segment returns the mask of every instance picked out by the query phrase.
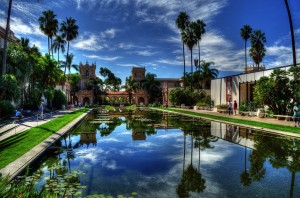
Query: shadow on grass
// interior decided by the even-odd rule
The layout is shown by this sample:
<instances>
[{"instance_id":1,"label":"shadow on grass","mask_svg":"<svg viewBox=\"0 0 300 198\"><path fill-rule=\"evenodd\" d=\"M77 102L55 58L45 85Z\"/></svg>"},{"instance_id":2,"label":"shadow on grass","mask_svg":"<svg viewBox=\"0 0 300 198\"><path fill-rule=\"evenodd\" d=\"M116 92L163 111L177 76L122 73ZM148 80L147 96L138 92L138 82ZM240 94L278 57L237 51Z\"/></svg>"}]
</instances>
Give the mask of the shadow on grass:
<instances>
[{"instance_id":1,"label":"shadow on grass","mask_svg":"<svg viewBox=\"0 0 300 198\"><path fill-rule=\"evenodd\" d=\"M28 134L28 132L26 131L15 135L10 138L7 139L0 142L0 149L2 149L13 145L18 143L20 141L26 138Z\"/></svg>"}]
</instances>

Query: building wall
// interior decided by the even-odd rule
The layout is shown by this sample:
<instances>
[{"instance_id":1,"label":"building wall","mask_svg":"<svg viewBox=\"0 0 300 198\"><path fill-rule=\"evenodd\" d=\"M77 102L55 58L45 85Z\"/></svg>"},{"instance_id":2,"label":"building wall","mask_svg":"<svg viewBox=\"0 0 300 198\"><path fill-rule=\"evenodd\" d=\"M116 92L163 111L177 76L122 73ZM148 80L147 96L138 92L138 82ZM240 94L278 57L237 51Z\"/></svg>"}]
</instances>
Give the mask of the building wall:
<instances>
[{"instance_id":1,"label":"building wall","mask_svg":"<svg viewBox=\"0 0 300 198\"><path fill-rule=\"evenodd\" d=\"M245 100L246 92L246 88L248 84L248 99L252 93L250 87L254 85L257 80L264 76L270 76L274 69L282 69L288 71L290 67L291 66L284 66L286 67L281 67L270 69L264 71L260 71L251 73L237 75L220 78L211 80L211 97L214 102L215 105L224 104L229 103L226 99L226 91L227 93L226 84L226 79L231 78L232 80L232 88L231 86L232 92L232 101L236 100L238 104L238 105Z\"/></svg>"}]
</instances>

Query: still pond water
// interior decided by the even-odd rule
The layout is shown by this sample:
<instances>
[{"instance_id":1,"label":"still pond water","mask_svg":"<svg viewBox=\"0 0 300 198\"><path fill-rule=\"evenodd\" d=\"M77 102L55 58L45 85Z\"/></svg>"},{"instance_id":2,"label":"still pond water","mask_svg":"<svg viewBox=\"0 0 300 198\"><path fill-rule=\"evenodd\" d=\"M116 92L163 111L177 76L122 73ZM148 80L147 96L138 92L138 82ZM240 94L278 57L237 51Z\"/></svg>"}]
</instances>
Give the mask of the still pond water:
<instances>
[{"instance_id":1,"label":"still pond water","mask_svg":"<svg viewBox=\"0 0 300 198\"><path fill-rule=\"evenodd\" d=\"M81 191L80 197L95 194L102 194L115 196L120 194L129 195L133 192L137 192L137 197L142 198L205 197L300 197L300 139L284 138L240 127L167 113L147 110L142 110L133 115L107 115L91 114L75 129L59 141L32 167L32 173L39 173L39 178L36 187L41 188L46 185L51 187L49 180L56 181L62 180L63 176L78 171L75 175L76 182L85 187Z\"/></svg>"}]
</instances>

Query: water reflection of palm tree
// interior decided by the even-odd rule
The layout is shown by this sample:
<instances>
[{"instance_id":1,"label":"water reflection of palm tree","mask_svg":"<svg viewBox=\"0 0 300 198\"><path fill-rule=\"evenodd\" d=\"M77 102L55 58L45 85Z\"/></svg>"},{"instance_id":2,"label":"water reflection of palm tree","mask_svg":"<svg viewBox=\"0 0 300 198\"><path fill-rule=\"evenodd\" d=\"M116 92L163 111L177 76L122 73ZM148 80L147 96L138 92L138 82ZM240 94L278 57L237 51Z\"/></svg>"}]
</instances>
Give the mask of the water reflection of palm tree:
<instances>
[{"instance_id":1,"label":"water reflection of palm tree","mask_svg":"<svg viewBox=\"0 0 300 198\"><path fill-rule=\"evenodd\" d=\"M244 149L244 171L241 173L240 178L240 182L245 186L249 186L252 182L250 175L247 170L247 163L246 165L247 159L247 148L245 144ZM246 142L248 139L248 133L246 130Z\"/></svg>"},{"instance_id":2,"label":"water reflection of palm tree","mask_svg":"<svg viewBox=\"0 0 300 198\"><path fill-rule=\"evenodd\" d=\"M205 182L206 182L205 179L202 178L202 175L191 163L185 171L184 171L182 175L180 184L177 186L176 191L177 195L181 198L185 198L189 197L189 193L191 192L195 192L198 193L203 192L206 187Z\"/></svg>"}]
</instances>

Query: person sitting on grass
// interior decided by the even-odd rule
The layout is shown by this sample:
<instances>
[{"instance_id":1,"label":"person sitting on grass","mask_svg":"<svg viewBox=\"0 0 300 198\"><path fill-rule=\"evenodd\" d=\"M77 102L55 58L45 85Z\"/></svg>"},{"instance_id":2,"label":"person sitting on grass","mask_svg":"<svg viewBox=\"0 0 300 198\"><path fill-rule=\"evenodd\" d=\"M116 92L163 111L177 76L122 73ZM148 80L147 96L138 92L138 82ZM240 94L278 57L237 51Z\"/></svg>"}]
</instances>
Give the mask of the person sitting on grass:
<instances>
[{"instance_id":1,"label":"person sitting on grass","mask_svg":"<svg viewBox=\"0 0 300 198\"><path fill-rule=\"evenodd\" d=\"M300 128L300 109L297 102L295 102L294 105L293 109L294 115L293 116L295 127L297 127L297 124Z\"/></svg>"}]
</instances>

